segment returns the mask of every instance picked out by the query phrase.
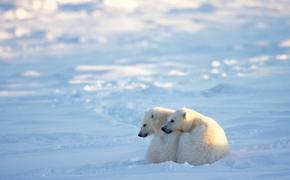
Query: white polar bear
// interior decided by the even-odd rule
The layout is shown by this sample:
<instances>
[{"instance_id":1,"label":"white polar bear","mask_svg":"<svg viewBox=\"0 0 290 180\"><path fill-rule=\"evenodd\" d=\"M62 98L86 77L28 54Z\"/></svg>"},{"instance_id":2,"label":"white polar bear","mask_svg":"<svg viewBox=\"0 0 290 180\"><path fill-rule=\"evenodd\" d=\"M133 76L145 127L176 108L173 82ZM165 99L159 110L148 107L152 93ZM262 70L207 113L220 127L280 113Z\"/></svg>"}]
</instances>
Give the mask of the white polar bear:
<instances>
[{"instance_id":1,"label":"white polar bear","mask_svg":"<svg viewBox=\"0 0 290 180\"><path fill-rule=\"evenodd\" d=\"M229 151L229 147L228 143L227 138L224 131L217 122L212 119L190 109L186 108L182 108L170 116L166 124L162 129L165 132L169 134L173 132L185 132L180 135L176 157L178 163L182 163L187 162L193 165L200 165L208 163L212 163L220 159L226 155Z\"/></svg>"},{"instance_id":2,"label":"white polar bear","mask_svg":"<svg viewBox=\"0 0 290 180\"><path fill-rule=\"evenodd\" d=\"M169 109L160 107L156 107L146 112L144 118L141 129L138 135L138 136L142 137L146 137L152 134L153 134L153 137L147 151L146 160L149 163L158 163L166 161L176 161L176 153L180 132L177 131L172 133L168 135L164 133L161 129L161 128L166 122L168 117L174 113L176 111Z\"/></svg>"}]
</instances>

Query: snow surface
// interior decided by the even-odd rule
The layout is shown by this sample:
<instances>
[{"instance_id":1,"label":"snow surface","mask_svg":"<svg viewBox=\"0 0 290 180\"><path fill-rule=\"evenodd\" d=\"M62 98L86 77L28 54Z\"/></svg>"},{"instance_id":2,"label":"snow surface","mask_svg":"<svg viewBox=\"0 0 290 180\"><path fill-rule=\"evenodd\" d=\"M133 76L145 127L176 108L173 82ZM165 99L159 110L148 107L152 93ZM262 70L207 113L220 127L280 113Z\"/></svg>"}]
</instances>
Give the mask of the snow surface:
<instances>
[{"instance_id":1,"label":"snow surface","mask_svg":"<svg viewBox=\"0 0 290 180\"><path fill-rule=\"evenodd\" d=\"M234 0L230 2L218 1L127 1L123 4L113 0L97 1L62 0L52 1L4 1L0 5L0 179L128 179L244 179L290 179L290 51L289 47L290 29L289 1L280 0L267 2ZM144 157L151 138L143 139L137 136L145 110L156 106L174 108L189 107L216 119L226 131L232 152L225 158L211 165L195 166L170 162L155 164L145 164Z\"/></svg>"}]
</instances>

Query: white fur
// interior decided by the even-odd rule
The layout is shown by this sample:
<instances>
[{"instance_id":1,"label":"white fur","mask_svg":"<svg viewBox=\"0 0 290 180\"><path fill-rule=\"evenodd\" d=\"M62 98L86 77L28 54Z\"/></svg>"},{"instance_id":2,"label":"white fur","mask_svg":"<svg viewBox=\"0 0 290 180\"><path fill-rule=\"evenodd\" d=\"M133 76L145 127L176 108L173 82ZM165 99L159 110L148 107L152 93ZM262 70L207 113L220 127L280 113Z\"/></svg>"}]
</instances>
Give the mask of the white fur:
<instances>
[{"instance_id":1,"label":"white fur","mask_svg":"<svg viewBox=\"0 0 290 180\"><path fill-rule=\"evenodd\" d=\"M174 132L177 131L183 131L180 137L177 152L177 162L182 163L187 162L193 165L200 165L214 162L220 159L226 155L229 151L229 147L228 143L227 138L224 131L217 122L212 119L192 110L185 108L177 111L172 115L168 118L169 120L165 126ZM171 118L175 120L175 123L170 123ZM182 116L186 113L185 117Z\"/></svg>"},{"instance_id":2,"label":"white fur","mask_svg":"<svg viewBox=\"0 0 290 180\"><path fill-rule=\"evenodd\" d=\"M177 131L168 135L163 133L154 134L150 144L147 151L146 157L146 161L149 163L158 163L168 161L172 161L176 162L176 154L179 136L180 134L181 133Z\"/></svg>"},{"instance_id":3,"label":"white fur","mask_svg":"<svg viewBox=\"0 0 290 180\"><path fill-rule=\"evenodd\" d=\"M174 113L174 110L158 107L156 107L146 112L144 117L143 124L146 124L146 127L142 127L139 134L142 133L148 133L153 135L153 137L147 151L146 157L146 161L149 163L158 163L166 161L176 161L176 154L177 148L180 132L175 132L168 135L164 133L161 129L161 127L165 124L167 119L170 115ZM152 118L152 113L154 116L153 120Z\"/></svg>"}]
</instances>

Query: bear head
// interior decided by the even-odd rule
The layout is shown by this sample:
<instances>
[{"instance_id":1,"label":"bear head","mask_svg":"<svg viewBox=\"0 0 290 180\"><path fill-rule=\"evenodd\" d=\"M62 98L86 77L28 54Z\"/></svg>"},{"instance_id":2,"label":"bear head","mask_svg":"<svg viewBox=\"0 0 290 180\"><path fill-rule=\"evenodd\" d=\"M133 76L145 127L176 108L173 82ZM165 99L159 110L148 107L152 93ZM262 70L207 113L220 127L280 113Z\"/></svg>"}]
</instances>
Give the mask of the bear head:
<instances>
[{"instance_id":1,"label":"bear head","mask_svg":"<svg viewBox=\"0 0 290 180\"><path fill-rule=\"evenodd\" d=\"M155 107L155 108L148 110L150 111L145 112L144 119L143 119L141 128L138 134L138 136L142 137L146 137L152 135L150 134L156 133L161 131L161 127L166 123L168 117L172 114L173 114L174 110L159 107Z\"/></svg>"},{"instance_id":2,"label":"bear head","mask_svg":"<svg viewBox=\"0 0 290 180\"><path fill-rule=\"evenodd\" d=\"M189 132L195 127L195 123L196 123L199 118L200 120L200 115L196 112L190 109L186 108L181 108L183 109L178 110L170 116L168 117L167 122L161 129L166 133L168 134L172 132L172 131L176 131Z\"/></svg>"}]
</instances>

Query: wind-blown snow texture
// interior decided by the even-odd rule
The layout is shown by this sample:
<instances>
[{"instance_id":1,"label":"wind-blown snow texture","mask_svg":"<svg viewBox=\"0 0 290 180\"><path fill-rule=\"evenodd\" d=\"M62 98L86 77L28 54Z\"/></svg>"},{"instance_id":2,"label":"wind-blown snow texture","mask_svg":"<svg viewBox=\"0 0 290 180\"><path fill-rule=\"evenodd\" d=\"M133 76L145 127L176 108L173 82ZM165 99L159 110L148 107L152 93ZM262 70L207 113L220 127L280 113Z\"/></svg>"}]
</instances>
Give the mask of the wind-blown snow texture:
<instances>
[{"instance_id":1,"label":"wind-blown snow texture","mask_svg":"<svg viewBox=\"0 0 290 180\"><path fill-rule=\"evenodd\" d=\"M97 1L60 0L56 1L2 1L0 6L0 179L146 179L151 178L182 179L290 179L290 26L289 1L280 0L267 2L234 0L230 2L220 1L134 1L126 0L123 4L113 0ZM142 139L137 136L144 111L155 106L162 106L170 108L190 107L216 119L226 131L231 148L231 155L211 165L197 166L167 162L159 164L144 164L144 158L150 139Z\"/></svg>"}]
</instances>

